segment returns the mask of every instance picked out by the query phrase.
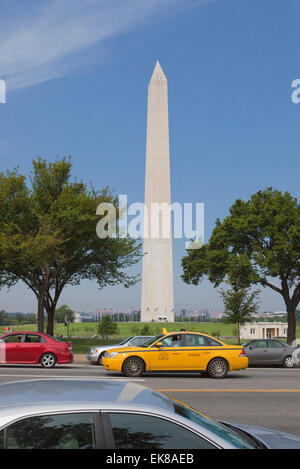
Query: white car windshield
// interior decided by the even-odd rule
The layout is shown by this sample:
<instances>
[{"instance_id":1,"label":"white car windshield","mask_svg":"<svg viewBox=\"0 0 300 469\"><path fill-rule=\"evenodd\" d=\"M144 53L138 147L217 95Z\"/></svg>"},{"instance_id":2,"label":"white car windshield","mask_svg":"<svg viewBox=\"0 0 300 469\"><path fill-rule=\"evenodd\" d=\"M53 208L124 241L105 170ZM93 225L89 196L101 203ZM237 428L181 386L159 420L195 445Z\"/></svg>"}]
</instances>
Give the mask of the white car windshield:
<instances>
[{"instance_id":1,"label":"white car windshield","mask_svg":"<svg viewBox=\"0 0 300 469\"><path fill-rule=\"evenodd\" d=\"M127 338L122 341L118 344L115 345L124 345L125 344L133 338L133 336L128 338Z\"/></svg>"}]
</instances>

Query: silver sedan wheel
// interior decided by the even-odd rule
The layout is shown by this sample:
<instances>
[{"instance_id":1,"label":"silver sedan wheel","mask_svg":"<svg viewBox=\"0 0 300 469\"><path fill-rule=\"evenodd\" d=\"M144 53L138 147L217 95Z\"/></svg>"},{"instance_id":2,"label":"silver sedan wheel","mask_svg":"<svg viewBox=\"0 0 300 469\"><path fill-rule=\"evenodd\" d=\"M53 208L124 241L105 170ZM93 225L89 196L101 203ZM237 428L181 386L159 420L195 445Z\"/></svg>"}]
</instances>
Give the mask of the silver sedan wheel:
<instances>
[{"instance_id":1,"label":"silver sedan wheel","mask_svg":"<svg viewBox=\"0 0 300 469\"><path fill-rule=\"evenodd\" d=\"M221 359L222 358L213 359L210 363L207 370L210 377L215 378L224 378L227 374L228 370L228 366L225 360Z\"/></svg>"},{"instance_id":2,"label":"silver sedan wheel","mask_svg":"<svg viewBox=\"0 0 300 469\"><path fill-rule=\"evenodd\" d=\"M291 368L295 366L295 363L292 356L289 356L285 357L285 358L283 362L283 366L286 368Z\"/></svg>"},{"instance_id":3,"label":"silver sedan wheel","mask_svg":"<svg viewBox=\"0 0 300 469\"><path fill-rule=\"evenodd\" d=\"M102 366L102 360L104 357L105 352L102 352L99 356L97 362L98 365Z\"/></svg>"},{"instance_id":4,"label":"silver sedan wheel","mask_svg":"<svg viewBox=\"0 0 300 469\"><path fill-rule=\"evenodd\" d=\"M56 359L55 355L54 355L50 353L46 353L41 357L40 362L41 366L45 368L50 368L54 367L56 363Z\"/></svg>"},{"instance_id":5,"label":"silver sedan wheel","mask_svg":"<svg viewBox=\"0 0 300 469\"><path fill-rule=\"evenodd\" d=\"M137 377L142 375L144 371L144 364L142 360L136 357L131 357L133 358L128 358L125 362L123 366L123 371L126 376L133 377Z\"/></svg>"}]
</instances>

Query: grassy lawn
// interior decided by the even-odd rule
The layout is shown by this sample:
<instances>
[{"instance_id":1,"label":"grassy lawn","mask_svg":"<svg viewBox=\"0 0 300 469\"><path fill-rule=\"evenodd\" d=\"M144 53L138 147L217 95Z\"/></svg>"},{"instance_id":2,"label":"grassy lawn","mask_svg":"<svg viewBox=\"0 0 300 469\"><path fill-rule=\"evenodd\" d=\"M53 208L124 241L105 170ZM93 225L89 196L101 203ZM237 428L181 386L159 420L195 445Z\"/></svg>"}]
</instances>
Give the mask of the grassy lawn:
<instances>
[{"instance_id":1,"label":"grassy lawn","mask_svg":"<svg viewBox=\"0 0 300 469\"><path fill-rule=\"evenodd\" d=\"M235 334L236 326L231 324L219 323L196 323L188 322L180 323L182 322L170 323L153 323L127 322L127 323L118 323L118 332L117 336L123 338L133 335L139 335L144 325L147 324L150 329L150 335L156 335L162 332L162 327L165 327L169 332L178 331L182 328L186 328L190 331L202 332L211 335L234 336ZM98 323L94 322L88 323L72 323L69 327L69 332L72 337L76 337L87 338L97 334L97 327ZM67 332L67 327L63 324L55 324L54 335L59 334L66 336ZM29 331L36 331L37 329L36 325L23 325L21 326L14 326L12 330Z\"/></svg>"},{"instance_id":2,"label":"grassy lawn","mask_svg":"<svg viewBox=\"0 0 300 469\"><path fill-rule=\"evenodd\" d=\"M55 324L54 335L58 334L62 334L64 341L72 340L73 354L86 354L90 347L97 345L114 344L119 343L123 338L135 335L139 335L145 323L137 323L131 322L123 323L119 323L118 328L118 336L107 339L96 338L92 339L92 335L97 335L97 322L92 323L78 323L70 324L69 331L72 339L66 339L67 329L63 324ZM162 327L166 328L168 332L177 331L184 327L189 331L202 332L214 336L231 337L236 335L236 327L234 324L218 323L194 323L190 322L178 323L154 323L156 324L147 323L150 328L150 335L156 335L162 332ZM14 326L13 331L37 331L36 325L26 325L24 326ZM228 338L222 340L226 343L233 344L237 343L236 339ZM300 324L297 327L297 337L300 337ZM4 329L0 328L0 334Z\"/></svg>"},{"instance_id":3,"label":"grassy lawn","mask_svg":"<svg viewBox=\"0 0 300 469\"><path fill-rule=\"evenodd\" d=\"M116 344L120 342L120 339L106 339L108 340L85 338L72 338L70 339L64 338L61 340L66 341L71 341L72 343L72 350L73 354L87 354L88 350L92 347L95 346L104 345L108 345L116 343Z\"/></svg>"}]
</instances>

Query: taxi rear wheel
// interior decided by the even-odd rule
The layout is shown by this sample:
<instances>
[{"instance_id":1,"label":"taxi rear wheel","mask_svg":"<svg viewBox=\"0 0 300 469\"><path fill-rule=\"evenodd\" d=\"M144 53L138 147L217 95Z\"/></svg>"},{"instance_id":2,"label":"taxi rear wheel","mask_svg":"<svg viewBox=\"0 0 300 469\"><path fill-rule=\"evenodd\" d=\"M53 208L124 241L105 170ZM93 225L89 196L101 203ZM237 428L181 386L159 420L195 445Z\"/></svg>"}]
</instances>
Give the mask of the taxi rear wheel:
<instances>
[{"instance_id":1,"label":"taxi rear wheel","mask_svg":"<svg viewBox=\"0 0 300 469\"><path fill-rule=\"evenodd\" d=\"M123 367L122 369L124 374L129 377L138 377L142 375L144 373L145 367L144 363L140 358L136 357L130 357L124 362Z\"/></svg>"},{"instance_id":2,"label":"taxi rear wheel","mask_svg":"<svg viewBox=\"0 0 300 469\"><path fill-rule=\"evenodd\" d=\"M212 378L219 379L223 378L227 375L228 371L228 365L226 361L224 359L220 358L214 358L209 364L207 370L208 375Z\"/></svg>"}]
</instances>

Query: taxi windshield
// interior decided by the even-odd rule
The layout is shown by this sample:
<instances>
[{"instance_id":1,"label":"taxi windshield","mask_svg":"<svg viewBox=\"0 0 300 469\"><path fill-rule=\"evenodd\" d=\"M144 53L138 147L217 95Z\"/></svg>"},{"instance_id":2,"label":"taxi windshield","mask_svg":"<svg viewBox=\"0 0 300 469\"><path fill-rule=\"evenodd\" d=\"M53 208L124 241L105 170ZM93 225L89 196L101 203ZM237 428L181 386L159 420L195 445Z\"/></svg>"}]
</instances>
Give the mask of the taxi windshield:
<instances>
[{"instance_id":1,"label":"taxi windshield","mask_svg":"<svg viewBox=\"0 0 300 469\"><path fill-rule=\"evenodd\" d=\"M159 339L162 337L164 337L164 334L160 334L150 339L143 344L139 346L143 347L148 347L154 343Z\"/></svg>"}]
</instances>

